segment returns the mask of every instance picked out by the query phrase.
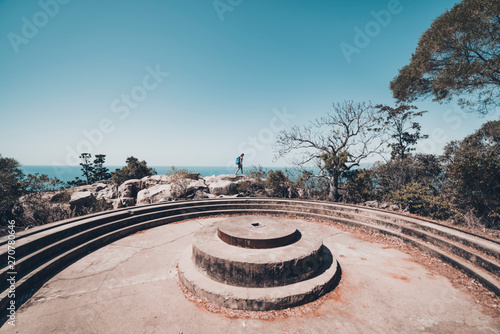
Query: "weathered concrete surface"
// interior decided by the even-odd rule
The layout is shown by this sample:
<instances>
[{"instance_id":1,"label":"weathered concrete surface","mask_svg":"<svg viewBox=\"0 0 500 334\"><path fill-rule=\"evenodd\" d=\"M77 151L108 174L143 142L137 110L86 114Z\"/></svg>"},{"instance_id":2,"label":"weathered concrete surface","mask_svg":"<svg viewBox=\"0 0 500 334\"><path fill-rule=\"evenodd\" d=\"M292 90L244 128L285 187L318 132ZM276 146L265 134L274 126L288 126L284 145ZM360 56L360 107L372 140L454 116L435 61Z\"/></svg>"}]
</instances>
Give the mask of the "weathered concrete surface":
<instances>
[{"instance_id":1,"label":"weathered concrete surface","mask_svg":"<svg viewBox=\"0 0 500 334\"><path fill-rule=\"evenodd\" d=\"M205 301L218 305L233 309L258 311L279 310L297 306L312 302L333 289L340 280L341 274L337 261L333 257L327 246L323 250L322 261L317 263L317 275L283 285L267 287L253 287L257 282L251 282L245 281L236 285L224 284L212 279L201 269L195 266L191 259L191 249L187 247L187 251L180 259L178 269L180 280L185 287L195 295ZM261 276L252 274L253 281L269 281L268 273L262 272ZM282 282L288 280L286 276L292 273L287 269L274 279ZM298 271L303 270L299 266Z\"/></svg>"},{"instance_id":2,"label":"weathered concrete surface","mask_svg":"<svg viewBox=\"0 0 500 334\"><path fill-rule=\"evenodd\" d=\"M301 223L296 220L261 216L242 216L231 218L224 218L212 225L208 225L197 231L193 237L193 261L201 272L215 280L230 285L252 287L276 287L305 280L313 276L321 268L322 246L323 236L322 231L314 228L308 223ZM274 249L262 248L244 248L230 245L219 239L215 231L222 225L226 223L232 223L238 226L245 225L251 226L251 222L260 222L265 225L279 227L280 223L291 225L291 229L284 228L284 233L292 233L300 229L302 236L297 242ZM278 236L280 232L275 230L270 233L271 238ZM250 235L255 237L255 233L245 234Z\"/></svg>"},{"instance_id":3,"label":"weathered concrete surface","mask_svg":"<svg viewBox=\"0 0 500 334\"><path fill-rule=\"evenodd\" d=\"M332 251L342 266L342 282L315 312L301 316L271 321L229 318L206 311L186 299L179 288L175 266L182 252L190 245L192 233L201 226L216 220L206 219L159 227L118 241L91 254L70 266L45 284L17 313L16 328L4 323L1 331L7 333L233 333L460 333L499 333L500 321L484 314L472 298L453 288L448 279L433 275L422 266L411 261L410 256L399 251L359 240L350 234L324 226L324 237L337 243Z\"/></svg>"},{"instance_id":4,"label":"weathered concrete surface","mask_svg":"<svg viewBox=\"0 0 500 334\"><path fill-rule=\"evenodd\" d=\"M259 218L248 216L246 217L237 217L233 219L225 220L217 224L217 234L220 239L228 244L246 248L274 248L289 245L300 238L300 234L292 222L280 219L266 219L269 217L263 217Z\"/></svg>"}]
</instances>

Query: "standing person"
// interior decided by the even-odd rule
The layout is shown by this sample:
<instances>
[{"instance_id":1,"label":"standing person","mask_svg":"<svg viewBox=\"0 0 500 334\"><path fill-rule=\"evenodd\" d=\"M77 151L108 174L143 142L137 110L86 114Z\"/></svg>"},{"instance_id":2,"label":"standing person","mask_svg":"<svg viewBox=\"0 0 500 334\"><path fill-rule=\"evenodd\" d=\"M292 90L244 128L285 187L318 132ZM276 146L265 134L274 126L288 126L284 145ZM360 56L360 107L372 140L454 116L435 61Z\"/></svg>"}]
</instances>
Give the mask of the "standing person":
<instances>
[{"instance_id":1,"label":"standing person","mask_svg":"<svg viewBox=\"0 0 500 334\"><path fill-rule=\"evenodd\" d=\"M238 158L237 156L236 163L238 166L238 168L235 174L236 176L238 172L240 169L241 171L241 175L243 175L243 161L244 153L242 153Z\"/></svg>"}]
</instances>

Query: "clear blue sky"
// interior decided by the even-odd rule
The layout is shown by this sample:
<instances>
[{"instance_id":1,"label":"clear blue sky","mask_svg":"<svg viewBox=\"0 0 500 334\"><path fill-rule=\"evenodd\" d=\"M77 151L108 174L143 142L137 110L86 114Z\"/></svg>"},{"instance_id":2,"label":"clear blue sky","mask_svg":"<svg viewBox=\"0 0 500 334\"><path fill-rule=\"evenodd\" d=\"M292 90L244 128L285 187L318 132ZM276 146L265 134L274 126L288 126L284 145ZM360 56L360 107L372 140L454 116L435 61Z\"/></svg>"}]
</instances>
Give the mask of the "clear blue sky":
<instances>
[{"instance_id":1,"label":"clear blue sky","mask_svg":"<svg viewBox=\"0 0 500 334\"><path fill-rule=\"evenodd\" d=\"M271 136L284 125L302 124L329 111L332 103L346 99L393 104L389 82L408 61L420 36L430 25L433 20L457 2L449 0L351 1L310 1L220 0L216 9L213 1L173 0L169 1L150 0L132 1L59 0L24 1L4 0L0 2L0 125L0 154L15 158L25 165L78 164L70 152L82 150L106 154L108 165L123 165L127 156L133 155L153 165L227 165L242 151L247 153L246 165L283 166L283 161L273 162ZM419 100L415 105L430 112L420 121L432 138L421 146L422 151L438 154L445 143L473 132L494 115L485 118L461 113L458 107ZM356 29L372 29L368 41L357 41L358 51L346 57L340 48L341 42L356 47ZM378 24L372 13L391 9L391 17L381 16ZM294 118L278 118L285 111Z\"/></svg>"}]
</instances>

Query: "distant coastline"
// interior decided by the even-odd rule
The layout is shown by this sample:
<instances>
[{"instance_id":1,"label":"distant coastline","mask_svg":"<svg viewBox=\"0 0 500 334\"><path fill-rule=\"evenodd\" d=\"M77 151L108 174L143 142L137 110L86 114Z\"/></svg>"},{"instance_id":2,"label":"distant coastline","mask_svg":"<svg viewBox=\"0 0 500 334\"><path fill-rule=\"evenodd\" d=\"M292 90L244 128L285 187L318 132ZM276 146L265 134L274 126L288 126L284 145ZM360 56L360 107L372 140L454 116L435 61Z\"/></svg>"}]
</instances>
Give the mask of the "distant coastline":
<instances>
[{"instance_id":1,"label":"distant coastline","mask_svg":"<svg viewBox=\"0 0 500 334\"><path fill-rule=\"evenodd\" d=\"M66 166L57 168L49 165L25 165L20 167L24 174L33 174L37 173L41 174L45 174L52 178L56 177L62 181L67 182L73 180L77 177L82 178L81 166ZM236 171L237 165L233 167L221 166L174 166L179 169L186 169L193 172L198 172L204 177L214 175L230 174ZM149 166L155 169L158 174L165 174L169 172L172 166ZM284 171L287 167L263 167L265 171L278 169ZM121 168L124 166L105 166L111 171L115 171L115 169ZM248 171L252 166L245 166L243 171ZM319 171L317 168L315 171Z\"/></svg>"},{"instance_id":2,"label":"distant coastline","mask_svg":"<svg viewBox=\"0 0 500 334\"><path fill-rule=\"evenodd\" d=\"M55 167L48 165L22 165L21 169L25 175L38 173L47 175L51 178L57 177L61 181L66 182L71 181L78 177L82 179L82 175L81 166L69 166ZM223 166L174 166L178 169L186 169L190 171L199 173L204 177L215 175L230 174L235 173L237 165L233 167ZM155 169L158 174L165 174L171 171L171 166L149 166ZM285 171L285 169L291 170L295 168L292 167L262 167L266 172L270 170L280 170ZM106 166L109 170L111 172L124 166ZM369 168L374 164L370 163L362 163L360 167L363 168ZM319 168L310 168L315 174L319 173ZM252 168L252 166L245 166L244 169L245 172Z\"/></svg>"}]
</instances>

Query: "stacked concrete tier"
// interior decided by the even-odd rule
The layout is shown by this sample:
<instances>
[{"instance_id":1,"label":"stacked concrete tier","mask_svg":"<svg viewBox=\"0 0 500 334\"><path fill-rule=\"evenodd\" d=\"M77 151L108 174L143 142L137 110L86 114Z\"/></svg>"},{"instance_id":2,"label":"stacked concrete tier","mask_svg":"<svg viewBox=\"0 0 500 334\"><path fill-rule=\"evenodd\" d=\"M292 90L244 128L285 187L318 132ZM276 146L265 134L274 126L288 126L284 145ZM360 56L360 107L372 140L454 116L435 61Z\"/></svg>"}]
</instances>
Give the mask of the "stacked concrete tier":
<instances>
[{"instance_id":1,"label":"stacked concrete tier","mask_svg":"<svg viewBox=\"0 0 500 334\"><path fill-rule=\"evenodd\" d=\"M269 287L285 285L305 280L316 274L322 259L322 243L321 236L294 220L282 219L260 216L247 216L225 220L218 224L205 227L194 235L192 250L194 263L199 270L214 280L230 285L252 287ZM240 240L258 240L263 243L267 242L269 246L262 249L238 247L227 243L217 236L221 229L229 231ZM271 240L276 240L280 235L287 236L292 234L296 236L287 245L277 244L273 248ZM269 239L266 239L266 233L269 233Z\"/></svg>"},{"instance_id":2,"label":"stacked concrete tier","mask_svg":"<svg viewBox=\"0 0 500 334\"><path fill-rule=\"evenodd\" d=\"M226 243L232 245L247 248L274 248L288 245L296 241L300 238L300 232L291 224L278 223L274 221L257 221L249 222L241 218L239 221L225 221L217 225L217 234L220 239Z\"/></svg>"},{"instance_id":3,"label":"stacked concrete tier","mask_svg":"<svg viewBox=\"0 0 500 334\"><path fill-rule=\"evenodd\" d=\"M340 270L336 261L327 247L321 242L321 233L310 224L294 220L261 216L248 216L229 219L202 228L194 235L192 247L187 250L179 263L179 273L181 281L192 293L209 302L230 308L250 310L263 310L280 309L300 305L316 299L333 288L340 279Z\"/></svg>"}]
</instances>

